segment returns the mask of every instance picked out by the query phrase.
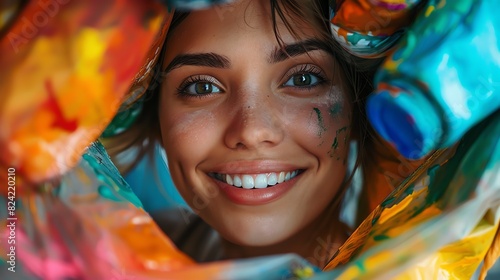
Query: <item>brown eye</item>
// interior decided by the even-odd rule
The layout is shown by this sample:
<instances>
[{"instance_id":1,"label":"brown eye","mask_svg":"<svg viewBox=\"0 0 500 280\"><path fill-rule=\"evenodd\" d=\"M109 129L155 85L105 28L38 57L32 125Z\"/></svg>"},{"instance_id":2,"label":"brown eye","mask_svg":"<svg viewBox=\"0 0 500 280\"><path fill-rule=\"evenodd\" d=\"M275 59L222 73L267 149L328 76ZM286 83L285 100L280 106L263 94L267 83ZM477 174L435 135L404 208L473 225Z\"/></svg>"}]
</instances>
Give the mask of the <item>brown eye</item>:
<instances>
[{"instance_id":1,"label":"brown eye","mask_svg":"<svg viewBox=\"0 0 500 280\"><path fill-rule=\"evenodd\" d=\"M292 76L291 76L289 80L283 84L283 86L292 87L309 87L314 86L318 84L322 81L322 79L315 75L310 73L299 73Z\"/></svg>"},{"instance_id":2,"label":"brown eye","mask_svg":"<svg viewBox=\"0 0 500 280\"><path fill-rule=\"evenodd\" d=\"M293 70L293 72L289 74L288 79L282 86L286 87L309 88L319 85L326 80L322 76L321 71L316 67L308 65L305 65Z\"/></svg>"},{"instance_id":3,"label":"brown eye","mask_svg":"<svg viewBox=\"0 0 500 280\"><path fill-rule=\"evenodd\" d=\"M192 96L201 96L222 93L223 91L220 86L217 85L218 83L216 79L212 77L206 76L208 77L202 76L194 76L196 77L191 77L184 82L182 84L178 89L178 93L183 95Z\"/></svg>"},{"instance_id":4,"label":"brown eye","mask_svg":"<svg viewBox=\"0 0 500 280\"><path fill-rule=\"evenodd\" d=\"M307 86L311 85L312 78L310 74L297 74L299 75L295 75L292 77L294 86Z\"/></svg>"},{"instance_id":5,"label":"brown eye","mask_svg":"<svg viewBox=\"0 0 500 280\"><path fill-rule=\"evenodd\" d=\"M194 84L195 89L195 93L198 94L208 94L213 93L214 87L212 84L204 82L201 82Z\"/></svg>"}]
</instances>

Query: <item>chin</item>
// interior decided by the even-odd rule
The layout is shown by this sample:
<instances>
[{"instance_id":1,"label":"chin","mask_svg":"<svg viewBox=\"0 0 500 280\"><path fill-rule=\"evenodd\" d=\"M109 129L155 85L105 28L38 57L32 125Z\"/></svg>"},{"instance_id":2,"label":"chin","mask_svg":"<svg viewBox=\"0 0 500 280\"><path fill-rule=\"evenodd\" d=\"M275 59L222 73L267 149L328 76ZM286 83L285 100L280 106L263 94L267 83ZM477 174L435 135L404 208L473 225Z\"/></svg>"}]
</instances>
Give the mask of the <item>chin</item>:
<instances>
[{"instance_id":1,"label":"chin","mask_svg":"<svg viewBox=\"0 0 500 280\"><path fill-rule=\"evenodd\" d=\"M274 223L270 226L269 223L255 223L247 224L239 223L239 226L229 227L219 230L216 228L224 239L239 246L258 247L271 246L282 242L291 237L298 229L295 230L290 227L290 223Z\"/></svg>"}]
</instances>

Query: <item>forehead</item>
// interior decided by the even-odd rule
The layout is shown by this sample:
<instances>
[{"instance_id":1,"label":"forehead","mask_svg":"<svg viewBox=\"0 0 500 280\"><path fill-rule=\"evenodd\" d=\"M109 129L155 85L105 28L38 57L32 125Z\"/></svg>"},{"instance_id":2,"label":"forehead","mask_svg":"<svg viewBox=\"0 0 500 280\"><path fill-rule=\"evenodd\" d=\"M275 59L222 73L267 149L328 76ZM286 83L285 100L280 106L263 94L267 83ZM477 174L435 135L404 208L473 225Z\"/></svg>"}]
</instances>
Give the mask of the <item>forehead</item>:
<instances>
[{"instance_id":1,"label":"forehead","mask_svg":"<svg viewBox=\"0 0 500 280\"><path fill-rule=\"evenodd\" d=\"M209 43L223 44L226 39L237 40L233 42L233 47L238 45L238 41L243 40L247 41L254 40L261 43L272 43L277 45L277 41L275 31L275 27L284 44L296 42L300 40L318 37L321 32L308 23L312 21L310 18L305 19L295 15L293 16L288 15L287 9L282 9L288 25L292 28L294 35L291 34L280 17L276 15L276 21L274 25L271 12L270 0L240 0L232 3L213 7L209 9L192 12L174 27L170 32L167 42L169 46L169 51L174 51L176 46L202 48L204 47L196 44L201 41L207 45L212 45ZM304 1L304 10L311 10L307 3L310 1ZM305 11L304 14L312 14ZM295 34L299 38L294 38Z\"/></svg>"}]
</instances>

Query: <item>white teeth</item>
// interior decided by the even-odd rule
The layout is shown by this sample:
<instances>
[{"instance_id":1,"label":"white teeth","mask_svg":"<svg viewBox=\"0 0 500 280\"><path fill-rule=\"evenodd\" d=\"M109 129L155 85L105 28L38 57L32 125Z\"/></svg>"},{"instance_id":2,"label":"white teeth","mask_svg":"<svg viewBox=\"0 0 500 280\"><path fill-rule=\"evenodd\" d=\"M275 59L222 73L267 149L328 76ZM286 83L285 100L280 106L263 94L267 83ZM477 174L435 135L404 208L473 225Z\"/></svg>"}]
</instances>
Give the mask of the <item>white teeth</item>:
<instances>
[{"instance_id":1,"label":"white teeth","mask_svg":"<svg viewBox=\"0 0 500 280\"><path fill-rule=\"evenodd\" d=\"M255 181L255 188L261 189L262 188L266 188L268 184L268 182L266 174L260 174L256 176Z\"/></svg>"},{"instance_id":2,"label":"white teeth","mask_svg":"<svg viewBox=\"0 0 500 280\"><path fill-rule=\"evenodd\" d=\"M226 176L226 183L230 185L233 185L233 180L230 175L226 174L225 178Z\"/></svg>"},{"instance_id":3,"label":"white teeth","mask_svg":"<svg viewBox=\"0 0 500 280\"><path fill-rule=\"evenodd\" d=\"M250 175L243 175L242 178L243 188L248 189L250 189L254 187L254 180L252 176Z\"/></svg>"},{"instance_id":4,"label":"white teeth","mask_svg":"<svg viewBox=\"0 0 500 280\"><path fill-rule=\"evenodd\" d=\"M277 177L276 173L271 173L267 179L267 184L273 186L271 185L275 185L279 182L277 182Z\"/></svg>"},{"instance_id":5,"label":"white teeth","mask_svg":"<svg viewBox=\"0 0 500 280\"><path fill-rule=\"evenodd\" d=\"M242 182L239 176L235 176L234 179L234 183L233 185L237 187L242 187Z\"/></svg>"},{"instance_id":6,"label":"white teeth","mask_svg":"<svg viewBox=\"0 0 500 280\"><path fill-rule=\"evenodd\" d=\"M282 183L291 179L298 175L298 170L291 172L284 172L274 173L276 172L261 174L256 174L252 175L248 174L240 175L233 175L216 173L215 172L213 176L219 180L220 180L236 187L242 187L246 189L250 189L254 188L261 189L281 183Z\"/></svg>"},{"instance_id":7,"label":"white teeth","mask_svg":"<svg viewBox=\"0 0 500 280\"><path fill-rule=\"evenodd\" d=\"M280 172L279 175L277 182L280 183L284 182L285 178L285 174L284 172Z\"/></svg>"}]
</instances>

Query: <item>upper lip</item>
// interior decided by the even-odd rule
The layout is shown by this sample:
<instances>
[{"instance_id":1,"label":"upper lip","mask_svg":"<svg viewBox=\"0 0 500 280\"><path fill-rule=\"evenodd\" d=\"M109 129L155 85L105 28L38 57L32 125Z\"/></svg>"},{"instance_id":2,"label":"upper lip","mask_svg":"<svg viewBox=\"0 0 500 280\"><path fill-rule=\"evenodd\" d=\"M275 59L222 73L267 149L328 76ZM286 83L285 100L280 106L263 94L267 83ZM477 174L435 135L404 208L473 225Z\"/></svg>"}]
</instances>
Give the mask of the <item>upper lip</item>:
<instances>
[{"instance_id":1,"label":"upper lip","mask_svg":"<svg viewBox=\"0 0 500 280\"><path fill-rule=\"evenodd\" d=\"M292 171L305 168L296 165L274 160L257 160L253 161L234 161L228 162L218 165L209 171L211 172L223 174L257 174L277 172L285 172Z\"/></svg>"}]
</instances>

